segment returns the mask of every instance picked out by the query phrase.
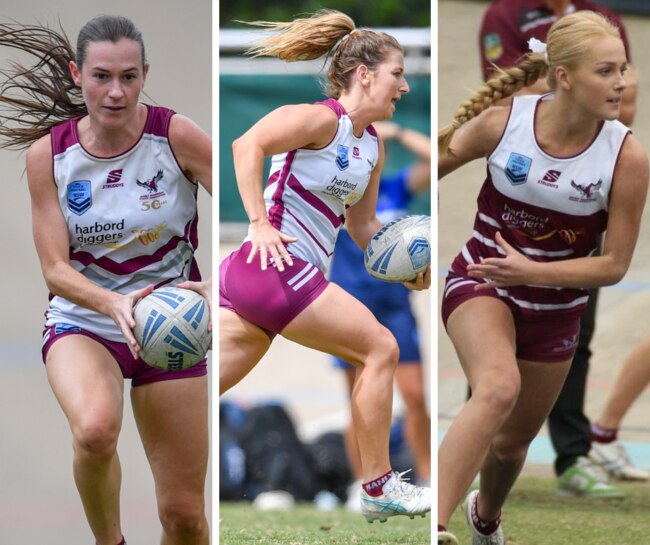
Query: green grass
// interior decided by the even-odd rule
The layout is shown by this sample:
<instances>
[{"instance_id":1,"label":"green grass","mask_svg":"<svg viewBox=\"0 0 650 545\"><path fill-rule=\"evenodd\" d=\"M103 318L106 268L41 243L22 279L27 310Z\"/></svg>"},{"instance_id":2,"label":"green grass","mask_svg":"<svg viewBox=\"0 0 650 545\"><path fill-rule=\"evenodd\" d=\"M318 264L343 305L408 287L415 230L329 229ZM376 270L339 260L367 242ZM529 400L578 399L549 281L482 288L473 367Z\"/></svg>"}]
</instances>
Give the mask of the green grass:
<instances>
[{"instance_id":1,"label":"green grass","mask_svg":"<svg viewBox=\"0 0 650 545\"><path fill-rule=\"evenodd\" d=\"M330 512L319 511L309 504L299 505L290 511L284 512L259 511L254 509L247 503L233 503L221 502L219 516L220 523L219 545L431 545L430 515L425 518L417 517L413 520L403 516L393 517L384 523L375 522L370 525L360 514L352 514L340 508Z\"/></svg>"},{"instance_id":2,"label":"green grass","mask_svg":"<svg viewBox=\"0 0 650 545\"><path fill-rule=\"evenodd\" d=\"M650 545L650 485L618 483L627 493L624 499L589 499L557 496L554 489L554 480L525 477L518 481L503 510L502 519L507 545ZM465 525L462 510L458 509L451 520L450 529L458 538L461 544L469 543L469 535Z\"/></svg>"}]
</instances>

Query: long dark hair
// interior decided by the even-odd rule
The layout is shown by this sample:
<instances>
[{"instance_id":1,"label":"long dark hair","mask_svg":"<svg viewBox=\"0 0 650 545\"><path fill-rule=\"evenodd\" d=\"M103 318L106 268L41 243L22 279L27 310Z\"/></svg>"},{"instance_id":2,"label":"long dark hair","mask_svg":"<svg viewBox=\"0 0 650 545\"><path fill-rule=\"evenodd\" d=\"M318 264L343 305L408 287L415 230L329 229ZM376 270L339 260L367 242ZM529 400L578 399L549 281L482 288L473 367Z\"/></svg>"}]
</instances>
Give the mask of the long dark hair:
<instances>
[{"instance_id":1,"label":"long dark hair","mask_svg":"<svg viewBox=\"0 0 650 545\"><path fill-rule=\"evenodd\" d=\"M0 46L10 47L29 54L34 60L30 66L11 61L8 68L0 69L0 148L24 149L49 132L52 127L68 119L88 114L80 88L75 85L69 70L69 61L74 60L81 70L90 43L102 41L116 42L123 38L131 39L140 45L143 67L146 63L144 43L141 32L127 17L102 15L94 18L85 24L79 34L75 51L60 23L58 29L43 25L26 25L15 23L0 24Z\"/></svg>"}]
</instances>

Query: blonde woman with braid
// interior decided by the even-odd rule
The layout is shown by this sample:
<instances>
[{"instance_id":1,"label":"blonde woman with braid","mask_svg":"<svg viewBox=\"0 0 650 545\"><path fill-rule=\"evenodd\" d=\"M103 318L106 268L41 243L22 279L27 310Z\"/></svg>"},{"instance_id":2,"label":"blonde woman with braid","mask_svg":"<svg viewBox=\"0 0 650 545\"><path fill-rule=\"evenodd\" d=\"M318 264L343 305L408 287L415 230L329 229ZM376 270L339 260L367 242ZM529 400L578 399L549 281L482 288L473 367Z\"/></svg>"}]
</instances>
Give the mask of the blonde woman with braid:
<instances>
[{"instance_id":1,"label":"blonde woman with braid","mask_svg":"<svg viewBox=\"0 0 650 545\"><path fill-rule=\"evenodd\" d=\"M479 195L473 234L451 265L443 296L442 317L473 393L448 431L439 449L438 545L458 543L447 527L452 514L480 469L480 489L469 494L463 506L474 545L502 545L505 541L500 523L501 509L525 461L527 449L545 420L561 388L574 353L579 331L579 320L588 300L586 289L616 283L624 276L632 257L648 184L648 158L639 143L618 120L627 57L617 29L601 16L587 10L561 17L550 29L547 44L531 43L534 50L517 67L502 71L459 108L452 123L439 132L439 174L441 178L473 159L487 158L488 175ZM493 102L508 96L546 76L551 94L515 96L511 106L492 106ZM592 256L600 234L606 230L602 256Z\"/></svg>"},{"instance_id":2,"label":"blonde woman with braid","mask_svg":"<svg viewBox=\"0 0 650 545\"><path fill-rule=\"evenodd\" d=\"M422 515L430 510L430 489L413 486L390 468L388 449L394 373L398 356L397 342L364 305L325 277L338 232L344 221L351 237L362 249L381 226L375 215L379 179L383 161L383 146L371 123L391 118L401 97L410 90L404 75L403 49L391 35L366 29L356 29L353 20L340 12L324 10L289 23L251 23L278 31L253 50L253 54L276 56L289 62L331 56L327 77L329 99L319 103L283 106L264 117L232 145L238 187L250 222L248 235L241 247L222 262L220 269L220 388L222 394L243 379L263 357L277 334L306 346L335 355L358 368L352 394L352 412L361 455L363 479L362 514L370 521L398 515ZM430 271L407 284L415 290L430 286ZM262 186L264 156L273 156L265 191ZM304 361L296 372L308 372Z\"/></svg>"}]
</instances>

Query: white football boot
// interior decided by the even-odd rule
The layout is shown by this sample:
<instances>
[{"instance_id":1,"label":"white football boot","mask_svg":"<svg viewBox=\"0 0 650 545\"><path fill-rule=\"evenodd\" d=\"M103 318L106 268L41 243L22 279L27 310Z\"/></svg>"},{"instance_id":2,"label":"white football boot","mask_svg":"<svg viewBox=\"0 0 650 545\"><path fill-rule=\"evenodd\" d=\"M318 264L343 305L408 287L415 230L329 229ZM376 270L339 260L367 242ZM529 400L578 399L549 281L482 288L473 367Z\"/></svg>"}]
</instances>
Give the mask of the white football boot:
<instances>
[{"instance_id":1,"label":"white football boot","mask_svg":"<svg viewBox=\"0 0 650 545\"><path fill-rule=\"evenodd\" d=\"M467 524L470 531L472 542L471 540L472 545L505 545L505 540L501 525L490 535L484 535L476 529L472 520L472 511L473 505L479 492L477 489L469 493L464 504L464 510Z\"/></svg>"},{"instance_id":2,"label":"white football boot","mask_svg":"<svg viewBox=\"0 0 650 545\"><path fill-rule=\"evenodd\" d=\"M407 482L402 477L406 472L393 472L392 476L383 484L381 495L376 497L371 496L362 489L361 496L361 512L370 524L376 519L383 523L390 517L400 515L408 516L412 519L417 515L424 517L431 508L431 488L413 485Z\"/></svg>"},{"instance_id":3,"label":"white football boot","mask_svg":"<svg viewBox=\"0 0 650 545\"><path fill-rule=\"evenodd\" d=\"M647 481L650 477L650 473L645 469L633 465L624 447L620 442L616 441L609 443L600 443L592 442L591 450L588 455L590 459L600 465L612 476L618 479L624 480Z\"/></svg>"}]
</instances>

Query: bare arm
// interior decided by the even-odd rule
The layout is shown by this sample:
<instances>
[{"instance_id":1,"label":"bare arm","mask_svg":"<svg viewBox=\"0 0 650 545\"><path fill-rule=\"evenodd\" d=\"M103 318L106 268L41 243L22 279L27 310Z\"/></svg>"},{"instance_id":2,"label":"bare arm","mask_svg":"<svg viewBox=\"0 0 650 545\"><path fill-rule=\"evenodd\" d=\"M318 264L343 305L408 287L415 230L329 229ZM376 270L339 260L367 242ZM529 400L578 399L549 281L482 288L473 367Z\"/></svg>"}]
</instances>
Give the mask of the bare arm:
<instances>
[{"instance_id":1,"label":"bare arm","mask_svg":"<svg viewBox=\"0 0 650 545\"><path fill-rule=\"evenodd\" d=\"M608 224L602 255L542 263L530 260L518 252L497 234L497 241L507 255L503 258L489 258L478 264L468 266L469 275L475 278L490 280L479 285L477 289L486 289L492 287L527 284L557 287L580 288L590 288L613 284L621 280L629 267L638 236L641 218L647 193L649 172L647 156L638 141L630 135L624 144L615 174L609 205Z\"/></svg>"},{"instance_id":2,"label":"bare arm","mask_svg":"<svg viewBox=\"0 0 650 545\"><path fill-rule=\"evenodd\" d=\"M208 193L212 195L212 143L210 138L201 128L188 118L177 114L173 116L170 123L169 132L170 143L180 165L187 177L201 184ZM181 288L190 289L197 292L207 299L210 311L212 307L212 278L199 282L187 281L177 285ZM211 331L212 325L210 320L209 329Z\"/></svg>"},{"instance_id":3,"label":"bare arm","mask_svg":"<svg viewBox=\"0 0 650 545\"><path fill-rule=\"evenodd\" d=\"M242 200L252 228L251 233L252 248L247 261L251 263L256 253L260 252L261 268L266 270L268 253L272 256L279 270L284 270L283 259L291 266L292 262L284 244L296 240L277 231L270 223L266 210L262 186L264 157L300 148L320 148L328 144L336 133L338 125L337 117L332 110L324 105L298 105L284 106L275 110L263 118L233 143L233 154L237 183Z\"/></svg>"},{"instance_id":4,"label":"bare arm","mask_svg":"<svg viewBox=\"0 0 650 545\"><path fill-rule=\"evenodd\" d=\"M440 154L438 162L438 175L440 179L465 164L476 159L486 157L495 149L503 133L509 115L510 107L496 106L491 106L479 115L463 125L454 133L450 147L451 153Z\"/></svg>"},{"instance_id":5,"label":"bare arm","mask_svg":"<svg viewBox=\"0 0 650 545\"><path fill-rule=\"evenodd\" d=\"M27 153L27 174L31 200L33 237L47 287L53 293L81 306L104 314L112 318L119 327L128 343L131 352L137 357L139 347L131 330L135 325L131 309L136 300L152 291L152 286L123 295L107 290L96 285L72 267L69 262L69 251L68 228L59 203L56 186L53 178L50 136L42 138L32 145Z\"/></svg>"},{"instance_id":6,"label":"bare arm","mask_svg":"<svg viewBox=\"0 0 650 545\"><path fill-rule=\"evenodd\" d=\"M200 127L187 117L176 114L171 119L169 130L170 143L178 161L187 177L201 184L211 196L212 192L212 143L210 138Z\"/></svg>"}]
</instances>

